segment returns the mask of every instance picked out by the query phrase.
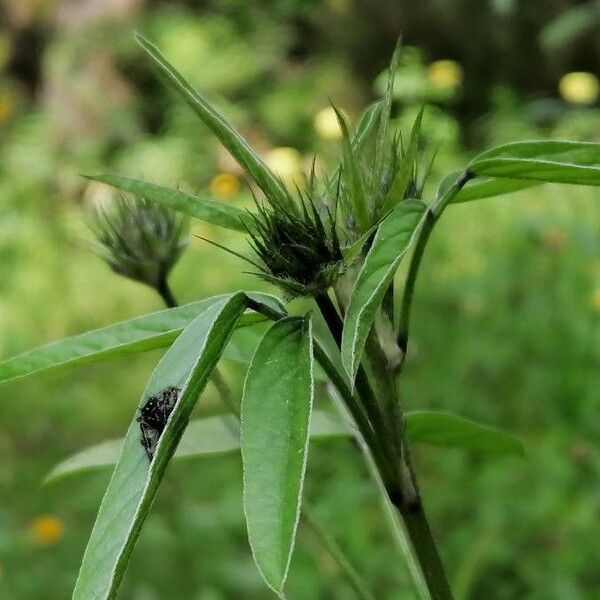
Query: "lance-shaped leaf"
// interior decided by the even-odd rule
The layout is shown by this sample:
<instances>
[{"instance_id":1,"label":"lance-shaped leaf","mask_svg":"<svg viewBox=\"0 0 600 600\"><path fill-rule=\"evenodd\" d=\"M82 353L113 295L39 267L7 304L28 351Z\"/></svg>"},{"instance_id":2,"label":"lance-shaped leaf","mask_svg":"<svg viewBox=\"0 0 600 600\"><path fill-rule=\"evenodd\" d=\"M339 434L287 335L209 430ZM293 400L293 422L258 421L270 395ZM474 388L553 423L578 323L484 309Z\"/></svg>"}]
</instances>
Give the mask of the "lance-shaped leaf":
<instances>
[{"instance_id":1,"label":"lance-shaped leaf","mask_svg":"<svg viewBox=\"0 0 600 600\"><path fill-rule=\"evenodd\" d=\"M459 448L498 455L523 454L523 444L515 435L447 412L425 411L405 412L407 439L412 443L434 446ZM190 422L173 457L174 460L192 459L238 453L240 446L238 420L232 416L213 416ZM69 477L108 469L116 464L123 445L124 439L114 439L105 441L80 451L56 465L45 479L45 484L53 484ZM337 439L345 439L354 435L354 430L348 424L326 411L315 409L312 413L310 425L310 442Z\"/></svg>"},{"instance_id":2,"label":"lance-shaped leaf","mask_svg":"<svg viewBox=\"0 0 600 600\"><path fill-rule=\"evenodd\" d=\"M9 359L0 363L0 382L33 374L38 372L62 367L89 364L169 346L191 321L214 304L222 301L228 295L219 295L179 307L164 310L118 323L36 348ZM281 312L286 312L282 304L275 296L256 292L248 292L247 296L257 303ZM265 319L261 316L249 311L239 321L238 326L247 326ZM230 354L232 359L236 360L238 353L235 347Z\"/></svg>"},{"instance_id":3,"label":"lance-shaped leaf","mask_svg":"<svg viewBox=\"0 0 600 600\"><path fill-rule=\"evenodd\" d=\"M422 121L424 109L422 108L419 112L413 124L408 145L402 153L400 166L396 175L389 193L385 200L382 212L386 213L397 204L405 199L406 193L415 174L415 164L417 157L420 138Z\"/></svg>"},{"instance_id":4,"label":"lance-shaped leaf","mask_svg":"<svg viewBox=\"0 0 600 600\"><path fill-rule=\"evenodd\" d=\"M371 138L379 122L383 105L383 101L376 101L366 107L361 116L351 140L351 151L358 155L363 151L365 145ZM340 174L341 166L340 162L327 179L327 189L331 191L336 188L337 182Z\"/></svg>"},{"instance_id":5,"label":"lance-shaped leaf","mask_svg":"<svg viewBox=\"0 0 600 600\"><path fill-rule=\"evenodd\" d=\"M124 192L127 192L163 205L180 212L211 224L233 230L245 232L251 223L251 219L247 212L233 206L197 196L192 194L162 186L148 181L129 177L111 174L84 175L88 179L104 183Z\"/></svg>"},{"instance_id":6,"label":"lance-shaped leaf","mask_svg":"<svg viewBox=\"0 0 600 600\"><path fill-rule=\"evenodd\" d=\"M527 179L536 181L600 186L600 143L553 141L526 141L506 144L489 150L476 157L467 169L477 175L517 179Z\"/></svg>"},{"instance_id":7,"label":"lance-shaped leaf","mask_svg":"<svg viewBox=\"0 0 600 600\"><path fill-rule=\"evenodd\" d=\"M370 217L365 188L358 161L358 154L353 148L347 124L343 114L334 106L332 106L338 121L342 134L343 143L344 169L342 171L348 193L352 204L353 214L359 227L364 231L369 227L370 221Z\"/></svg>"},{"instance_id":8,"label":"lance-shaped leaf","mask_svg":"<svg viewBox=\"0 0 600 600\"><path fill-rule=\"evenodd\" d=\"M291 559L300 511L303 482L307 459L309 424L314 389L311 326L309 320L293 317L277 321L267 332L259 344L248 370L243 395L241 421L241 447L244 475L244 507L250 543L255 561L265 581L278 595L282 592Z\"/></svg>"},{"instance_id":9,"label":"lance-shaped leaf","mask_svg":"<svg viewBox=\"0 0 600 600\"><path fill-rule=\"evenodd\" d=\"M501 455L516 454L523 454L523 444L516 436L504 431L466 419L455 414L431 411L416 411L406 414L407 434L410 441L437 446L453 447Z\"/></svg>"},{"instance_id":10,"label":"lance-shaped leaf","mask_svg":"<svg viewBox=\"0 0 600 600\"><path fill-rule=\"evenodd\" d=\"M134 419L126 435L122 451L103 500L85 552L73 596L73 600L105 599L114 597L125 570L142 525L147 516L166 468L178 445L198 396L204 388L246 306L247 298L241 291L213 304L187 327L158 364L149 381L142 397L142 405L151 397L173 387L179 390L178 399L159 438L151 461L140 441L140 424Z\"/></svg>"},{"instance_id":11,"label":"lance-shaped leaf","mask_svg":"<svg viewBox=\"0 0 600 600\"><path fill-rule=\"evenodd\" d=\"M178 460L216 456L240 452L239 424L235 417L227 415L208 417L190 422L173 457ZM114 465L117 461L123 445L123 439L113 439L98 444L81 451L58 464L47 476L45 483L55 483L68 477L95 471L104 470ZM350 437L353 429L326 411L316 410L312 413L310 427L310 438L312 442Z\"/></svg>"},{"instance_id":12,"label":"lance-shaped leaf","mask_svg":"<svg viewBox=\"0 0 600 600\"><path fill-rule=\"evenodd\" d=\"M507 178L481 177L477 177L468 181L452 198L451 203L460 203L503 195L532 187L542 183L531 180L523 180ZM450 173L444 177L438 186L437 193L438 198L443 197L455 183L462 173L457 171Z\"/></svg>"},{"instance_id":13,"label":"lance-shaped leaf","mask_svg":"<svg viewBox=\"0 0 600 600\"><path fill-rule=\"evenodd\" d=\"M197 92L162 54L154 44L137 33L136 38L138 42L150 56L158 67L161 73L174 89L178 92L205 124L214 133L224 146L260 187L267 197L284 205L290 201L287 192L280 181L235 128Z\"/></svg>"},{"instance_id":14,"label":"lance-shaped leaf","mask_svg":"<svg viewBox=\"0 0 600 600\"><path fill-rule=\"evenodd\" d=\"M374 321L376 313L402 259L410 246L416 231L425 213L426 207L420 202L411 200L402 202L384 219L378 229L370 249L356 281L350 300L345 319L341 347L342 363L352 382L357 372L368 333Z\"/></svg>"}]
</instances>

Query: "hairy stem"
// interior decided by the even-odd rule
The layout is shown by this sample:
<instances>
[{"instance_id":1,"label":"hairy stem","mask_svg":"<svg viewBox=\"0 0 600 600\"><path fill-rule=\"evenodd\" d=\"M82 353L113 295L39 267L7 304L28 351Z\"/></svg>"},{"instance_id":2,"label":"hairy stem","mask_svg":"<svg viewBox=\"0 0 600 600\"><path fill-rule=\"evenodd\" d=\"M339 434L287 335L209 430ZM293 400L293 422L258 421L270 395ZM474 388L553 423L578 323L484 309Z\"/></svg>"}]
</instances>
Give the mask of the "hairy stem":
<instances>
[{"instance_id":1,"label":"hairy stem","mask_svg":"<svg viewBox=\"0 0 600 600\"><path fill-rule=\"evenodd\" d=\"M436 223L447 206L455 196L473 176L469 171L465 171L459 177L452 187L431 206L427 210L424 222L419 234L411 260L401 303L398 339L399 346L405 356L408 344L409 324L415 286L422 259L430 236Z\"/></svg>"},{"instance_id":2,"label":"hairy stem","mask_svg":"<svg viewBox=\"0 0 600 600\"><path fill-rule=\"evenodd\" d=\"M160 296L165 304L168 308L172 308L178 306L178 303L171 290L166 277L162 276L159 280L156 287L156 291Z\"/></svg>"},{"instance_id":3,"label":"hairy stem","mask_svg":"<svg viewBox=\"0 0 600 600\"><path fill-rule=\"evenodd\" d=\"M364 407L374 430L380 434L387 430L383 413L368 378L367 374L361 364L357 372L355 385L359 395L363 402ZM315 297L315 301L320 310L337 345L341 347L343 323L336 308L328 294L324 293Z\"/></svg>"}]
</instances>

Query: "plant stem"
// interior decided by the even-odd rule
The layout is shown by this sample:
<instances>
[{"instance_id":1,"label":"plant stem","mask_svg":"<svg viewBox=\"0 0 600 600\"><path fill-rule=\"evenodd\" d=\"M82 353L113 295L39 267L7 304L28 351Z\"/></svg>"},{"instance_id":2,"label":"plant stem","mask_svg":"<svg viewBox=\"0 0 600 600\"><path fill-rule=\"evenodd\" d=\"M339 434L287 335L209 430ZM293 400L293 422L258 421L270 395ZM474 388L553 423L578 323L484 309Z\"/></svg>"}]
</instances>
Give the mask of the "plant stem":
<instances>
[{"instance_id":1,"label":"plant stem","mask_svg":"<svg viewBox=\"0 0 600 600\"><path fill-rule=\"evenodd\" d=\"M312 509L308 507L305 502L302 512L305 521L319 540L321 544L329 553L335 561L342 569L347 579L357 596L361 600L375 600L374 596L365 585L362 579L336 542L326 529L322 525L316 517Z\"/></svg>"},{"instance_id":2,"label":"plant stem","mask_svg":"<svg viewBox=\"0 0 600 600\"><path fill-rule=\"evenodd\" d=\"M156 289L157 292L161 297L168 308L172 308L178 306L178 303L171 290L166 277L162 276L159 280Z\"/></svg>"},{"instance_id":3,"label":"plant stem","mask_svg":"<svg viewBox=\"0 0 600 600\"><path fill-rule=\"evenodd\" d=\"M419 234L411 260L402 298L399 323L398 344L405 357L408 344L409 325L412 303L416 281L421 263L428 240L436 223L445 209L452 199L473 176L469 171L464 171L448 191L427 209L424 222ZM403 364L403 359L399 366Z\"/></svg>"},{"instance_id":4,"label":"plant stem","mask_svg":"<svg viewBox=\"0 0 600 600\"><path fill-rule=\"evenodd\" d=\"M439 600L452 600L452 595L439 554L425 515L411 463L408 448L402 439L398 441L392 437L399 432L394 425L390 427L383 418L379 405L367 380L359 388L359 378L357 374L357 389L370 418L372 414L375 420L371 419L374 441L365 439L368 447L373 454L385 493L400 515L404 524L404 530L410 542L413 559L418 566L419 576L416 583L424 581L427 595L423 595L423 587L419 588L424 599ZM338 345L341 343L342 322L336 309L328 295L322 294L315 299ZM379 376L384 378L383 384L386 391L386 406L397 405L393 373L383 373L378 369ZM383 436L383 457L377 456L381 442ZM398 408L398 414L393 415L393 419L403 419ZM344 390L339 388L336 382L332 381L343 397ZM390 474L388 467L392 465Z\"/></svg>"},{"instance_id":5,"label":"plant stem","mask_svg":"<svg viewBox=\"0 0 600 600\"><path fill-rule=\"evenodd\" d=\"M453 598L452 594L439 553L424 511L420 501L407 510L397 507L402 517L405 529L423 572L424 577L432 600L448 600Z\"/></svg>"},{"instance_id":6,"label":"plant stem","mask_svg":"<svg viewBox=\"0 0 600 600\"><path fill-rule=\"evenodd\" d=\"M362 398L364 407L375 432L383 432L387 430L384 418L376 396L372 388L367 375L361 364L357 372L355 385L360 397ZM328 294L324 293L315 297L315 301L325 320L338 347L341 347L343 324L338 312L336 308Z\"/></svg>"}]
</instances>

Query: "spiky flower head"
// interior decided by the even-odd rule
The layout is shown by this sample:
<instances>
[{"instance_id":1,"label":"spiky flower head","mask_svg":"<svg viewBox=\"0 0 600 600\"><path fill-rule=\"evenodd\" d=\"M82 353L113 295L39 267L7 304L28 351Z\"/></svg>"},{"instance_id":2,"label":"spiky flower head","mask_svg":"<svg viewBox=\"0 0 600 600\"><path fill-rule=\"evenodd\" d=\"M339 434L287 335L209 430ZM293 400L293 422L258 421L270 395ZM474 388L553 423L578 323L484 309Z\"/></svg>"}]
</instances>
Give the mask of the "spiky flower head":
<instances>
[{"instance_id":1,"label":"spiky flower head","mask_svg":"<svg viewBox=\"0 0 600 600\"><path fill-rule=\"evenodd\" d=\"M257 202L258 214L253 217L253 225L248 228L250 243L260 262L254 262L260 277L279 286L286 295L291 298L301 296L316 296L331 287L344 271L344 261L334 215L323 206L320 212L314 195L314 185L307 192L298 191L296 199L289 196L289 203L270 202L262 204Z\"/></svg>"},{"instance_id":2,"label":"spiky flower head","mask_svg":"<svg viewBox=\"0 0 600 600\"><path fill-rule=\"evenodd\" d=\"M89 226L95 237L94 250L116 273L158 289L164 284L171 270L178 260L187 243L188 222L186 218L166 207L143 198L131 198L122 196L113 200L108 206L94 208L89 221Z\"/></svg>"}]
</instances>

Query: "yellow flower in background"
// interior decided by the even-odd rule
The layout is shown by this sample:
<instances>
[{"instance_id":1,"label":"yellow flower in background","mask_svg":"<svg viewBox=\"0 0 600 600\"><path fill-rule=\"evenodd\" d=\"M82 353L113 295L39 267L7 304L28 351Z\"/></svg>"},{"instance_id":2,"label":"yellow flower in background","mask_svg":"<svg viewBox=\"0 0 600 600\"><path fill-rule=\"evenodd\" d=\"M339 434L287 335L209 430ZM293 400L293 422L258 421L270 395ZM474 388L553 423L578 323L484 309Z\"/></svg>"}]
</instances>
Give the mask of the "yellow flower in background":
<instances>
[{"instance_id":1,"label":"yellow flower in background","mask_svg":"<svg viewBox=\"0 0 600 600\"><path fill-rule=\"evenodd\" d=\"M0 92L0 123L6 121L11 115L13 111L14 107L14 101L12 97L8 93L4 92Z\"/></svg>"},{"instance_id":2,"label":"yellow flower in background","mask_svg":"<svg viewBox=\"0 0 600 600\"><path fill-rule=\"evenodd\" d=\"M300 154L296 149L289 147L279 147L271 150L267 153L265 158L268 166L274 171L287 183L291 183L300 177L302 172L302 159Z\"/></svg>"},{"instance_id":3,"label":"yellow flower in background","mask_svg":"<svg viewBox=\"0 0 600 600\"><path fill-rule=\"evenodd\" d=\"M228 199L238 194L241 187L240 179L237 175L229 173L220 173L211 180L209 187L211 194L216 197L222 199Z\"/></svg>"},{"instance_id":4,"label":"yellow flower in background","mask_svg":"<svg viewBox=\"0 0 600 600\"><path fill-rule=\"evenodd\" d=\"M315 116L313 123L315 130L320 137L327 140L336 140L341 138L342 134L334 109L330 106L319 111Z\"/></svg>"},{"instance_id":5,"label":"yellow flower in background","mask_svg":"<svg viewBox=\"0 0 600 600\"><path fill-rule=\"evenodd\" d=\"M50 546L56 544L61 538L63 534L63 523L58 517L51 515L41 515L33 520L29 526L29 530L32 537L39 545L46 546Z\"/></svg>"},{"instance_id":6,"label":"yellow flower in background","mask_svg":"<svg viewBox=\"0 0 600 600\"><path fill-rule=\"evenodd\" d=\"M430 83L436 88L445 90L459 86L462 82L464 77L462 67L455 61L446 59L436 61L430 64L427 69L427 72Z\"/></svg>"},{"instance_id":7,"label":"yellow flower in background","mask_svg":"<svg viewBox=\"0 0 600 600\"><path fill-rule=\"evenodd\" d=\"M598 312L600 312L600 288L596 288L598 289L594 290L591 296L591 302L594 309Z\"/></svg>"},{"instance_id":8,"label":"yellow flower in background","mask_svg":"<svg viewBox=\"0 0 600 600\"><path fill-rule=\"evenodd\" d=\"M575 104L592 104L596 102L600 94L600 84L597 76L588 72L571 72L563 76L559 82L559 91L562 98L568 102Z\"/></svg>"}]
</instances>

